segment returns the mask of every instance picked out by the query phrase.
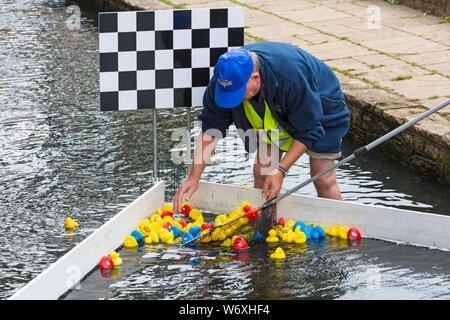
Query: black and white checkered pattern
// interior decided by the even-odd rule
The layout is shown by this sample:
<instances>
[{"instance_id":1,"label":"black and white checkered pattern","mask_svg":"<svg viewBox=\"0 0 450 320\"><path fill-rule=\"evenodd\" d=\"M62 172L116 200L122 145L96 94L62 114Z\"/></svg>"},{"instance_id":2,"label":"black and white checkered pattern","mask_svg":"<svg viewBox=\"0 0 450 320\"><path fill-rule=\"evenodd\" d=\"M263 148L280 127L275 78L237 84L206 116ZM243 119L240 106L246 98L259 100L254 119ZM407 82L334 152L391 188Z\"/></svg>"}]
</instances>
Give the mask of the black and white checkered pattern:
<instances>
[{"instance_id":1,"label":"black and white checkered pattern","mask_svg":"<svg viewBox=\"0 0 450 320\"><path fill-rule=\"evenodd\" d=\"M214 67L220 55L231 49L242 47L244 39L244 10L238 6L233 8L209 9L172 10L99 13L100 87L100 105L102 111L117 110L130 110L154 108L167 108L193 106L201 106L205 89L213 73Z\"/></svg>"}]
</instances>

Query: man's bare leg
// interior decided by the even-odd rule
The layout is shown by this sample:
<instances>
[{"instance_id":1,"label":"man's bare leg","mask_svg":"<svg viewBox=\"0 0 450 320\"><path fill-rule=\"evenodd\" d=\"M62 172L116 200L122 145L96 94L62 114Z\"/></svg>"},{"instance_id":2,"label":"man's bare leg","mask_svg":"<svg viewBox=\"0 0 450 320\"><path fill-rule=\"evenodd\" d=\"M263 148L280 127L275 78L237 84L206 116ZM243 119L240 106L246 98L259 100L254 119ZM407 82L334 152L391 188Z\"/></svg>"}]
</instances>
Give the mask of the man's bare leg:
<instances>
[{"instance_id":1,"label":"man's bare leg","mask_svg":"<svg viewBox=\"0 0 450 320\"><path fill-rule=\"evenodd\" d=\"M317 180L314 183L316 189L319 197L338 200L342 200L342 196L336 180L335 170L334 170L322 176ZM333 160L325 159L315 159L310 157L310 173L312 177L333 165L334 164Z\"/></svg>"}]
</instances>

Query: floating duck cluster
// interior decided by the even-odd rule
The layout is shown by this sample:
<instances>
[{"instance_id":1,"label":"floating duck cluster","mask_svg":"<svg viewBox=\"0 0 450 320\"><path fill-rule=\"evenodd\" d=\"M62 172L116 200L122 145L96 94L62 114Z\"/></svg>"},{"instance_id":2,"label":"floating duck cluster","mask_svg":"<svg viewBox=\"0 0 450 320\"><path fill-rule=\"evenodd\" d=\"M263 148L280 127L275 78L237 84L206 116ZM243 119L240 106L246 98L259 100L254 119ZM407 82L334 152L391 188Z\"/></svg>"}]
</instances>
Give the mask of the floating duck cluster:
<instances>
[{"instance_id":1,"label":"floating duck cluster","mask_svg":"<svg viewBox=\"0 0 450 320\"><path fill-rule=\"evenodd\" d=\"M333 225L331 229L328 229L322 224L309 223L308 225L301 221L288 220L285 223L283 218L280 218L277 225L274 229L269 230L266 242L271 243L283 242L300 244L305 243L310 240L317 240L326 238L326 236L343 239L344 240L356 240L361 238L360 232L355 228L348 229L348 228L337 225ZM286 257L281 247L279 247L269 256L274 259L283 259Z\"/></svg>"},{"instance_id":2,"label":"floating duck cluster","mask_svg":"<svg viewBox=\"0 0 450 320\"><path fill-rule=\"evenodd\" d=\"M205 222L201 211L193 208L187 203L183 203L180 213L174 213L170 204L166 204L161 208L156 209L154 214L140 222L137 228L128 236L124 239L123 244L125 248L135 248L145 245L163 243L171 245L177 243L189 243L200 236L200 242L205 243L219 240L222 247L232 247L236 250L244 250L248 248L248 241L264 240L264 236L249 225L249 221L259 216L261 212L257 209L252 207L248 201L244 201L237 209L227 214L217 215L213 221ZM361 237L358 230L354 228L350 229L336 225L327 230L323 224L317 225L313 223L306 224L301 221L288 220L284 222L284 218L280 218L277 225L269 231L265 241L269 243L276 243L281 242L302 244L310 240L318 240L327 236L353 240ZM110 268L123 264L118 252L112 251L109 256L103 257L99 264L101 268ZM280 246L269 256L274 259L283 259L287 257ZM214 228L222 225L222 228Z\"/></svg>"}]
</instances>

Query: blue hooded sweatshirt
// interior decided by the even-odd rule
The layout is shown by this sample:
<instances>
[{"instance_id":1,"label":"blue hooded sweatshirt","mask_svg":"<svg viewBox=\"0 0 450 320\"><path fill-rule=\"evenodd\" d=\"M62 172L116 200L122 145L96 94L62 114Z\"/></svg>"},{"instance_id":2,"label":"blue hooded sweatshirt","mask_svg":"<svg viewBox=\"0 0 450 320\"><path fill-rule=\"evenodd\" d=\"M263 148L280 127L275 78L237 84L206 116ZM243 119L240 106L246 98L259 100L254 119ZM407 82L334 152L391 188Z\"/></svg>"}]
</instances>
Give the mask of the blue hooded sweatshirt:
<instances>
[{"instance_id":1,"label":"blue hooded sweatshirt","mask_svg":"<svg viewBox=\"0 0 450 320\"><path fill-rule=\"evenodd\" d=\"M331 153L340 152L341 139L346 133L349 127L349 112L345 104L345 99L340 87L338 79L327 65L307 52L291 44L272 42L260 42L241 47L257 54L260 64L261 92L271 111L282 127L295 139L301 142L310 150L320 153ZM229 127L233 122L237 128L245 131L252 128L245 115L243 104L231 109L219 108L214 101L214 93L216 80L213 76L205 92L203 99L203 110L199 117L202 123L202 130L217 129L224 138ZM244 139L245 150L251 152L248 141Z\"/></svg>"}]
</instances>

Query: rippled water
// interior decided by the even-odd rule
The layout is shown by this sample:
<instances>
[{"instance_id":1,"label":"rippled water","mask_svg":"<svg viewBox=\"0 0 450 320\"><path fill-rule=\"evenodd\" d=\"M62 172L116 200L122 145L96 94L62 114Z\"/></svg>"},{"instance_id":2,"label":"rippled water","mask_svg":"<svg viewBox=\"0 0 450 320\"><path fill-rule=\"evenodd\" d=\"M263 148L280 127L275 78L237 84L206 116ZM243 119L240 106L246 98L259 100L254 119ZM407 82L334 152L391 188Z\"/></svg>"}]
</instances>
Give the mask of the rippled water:
<instances>
[{"instance_id":1,"label":"rippled water","mask_svg":"<svg viewBox=\"0 0 450 320\"><path fill-rule=\"evenodd\" d=\"M152 162L152 111L103 113L99 111L98 94L98 42L96 20L86 12L82 13L80 30L71 30L66 23L71 14L63 1L26 0L0 1L0 247L0 298L6 298L42 271L151 186ZM402 291L404 278L427 289L416 293L423 297L438 297L449 290L448 285L433 284L443 280L448 281L448 253L366 240L357 251L327 243L303 254L293 255L291 262L279 265L257 254L267 253L267 248L248 253L248 261L241 261L233 255L216 249L187 252L155 251L139 255L136 269L122 270L122 276L109 289L110 281L95 285L106 289L96 297L111 296L117 298L164 297L162 292L142 289L148 282L175 287L169 296L182 298L184 294L177 280L182 271L207 289L193 292L194 296L235 298L240 289L248 297L286 298L314 296L350 298L348 289L363 281L359 278L374 261L380 259L387 262L375 263L386 275L394 297L408 296L408 291ZM449 214L448 201L449 189L388 161L375 150L366 156L340 168L337 172L344 200L445 214ZM212 166L207 167L203 179L210 181L239 185L252 183L251 168L253 155L247 156L233 133L220 144ZM186 113L184 109L158 111L158 137L160 166L171 170L160 173L163 178L184 178L184 167L169 162L171 151L176 149L178 142L171 141L172 128L185 127ZM292 187L308 177L308 160L302 158L291 170L284 187ZM284 279L302 279L302 290L295 286L285 289L263 291L270 279L266 274ZM67 234L62 225L68 215L81 224L74 234ZM351 260L358 264L329 270L327 258L342 264ZM333 293L324 293L342 273L347 275ZM344 154L348 154L358 146L345 139ZM313 186L309 185L298 192L302 194L315 194ZM156 276L160 272L174 281L168 284ZM234 270L241 271L242 283L236 284ZM199 114L200 108L192 109L193 119ZM162 264L150 263L162 259ZM199 131L195 126L193 136Z\"/></svg>"}]
</instances>

